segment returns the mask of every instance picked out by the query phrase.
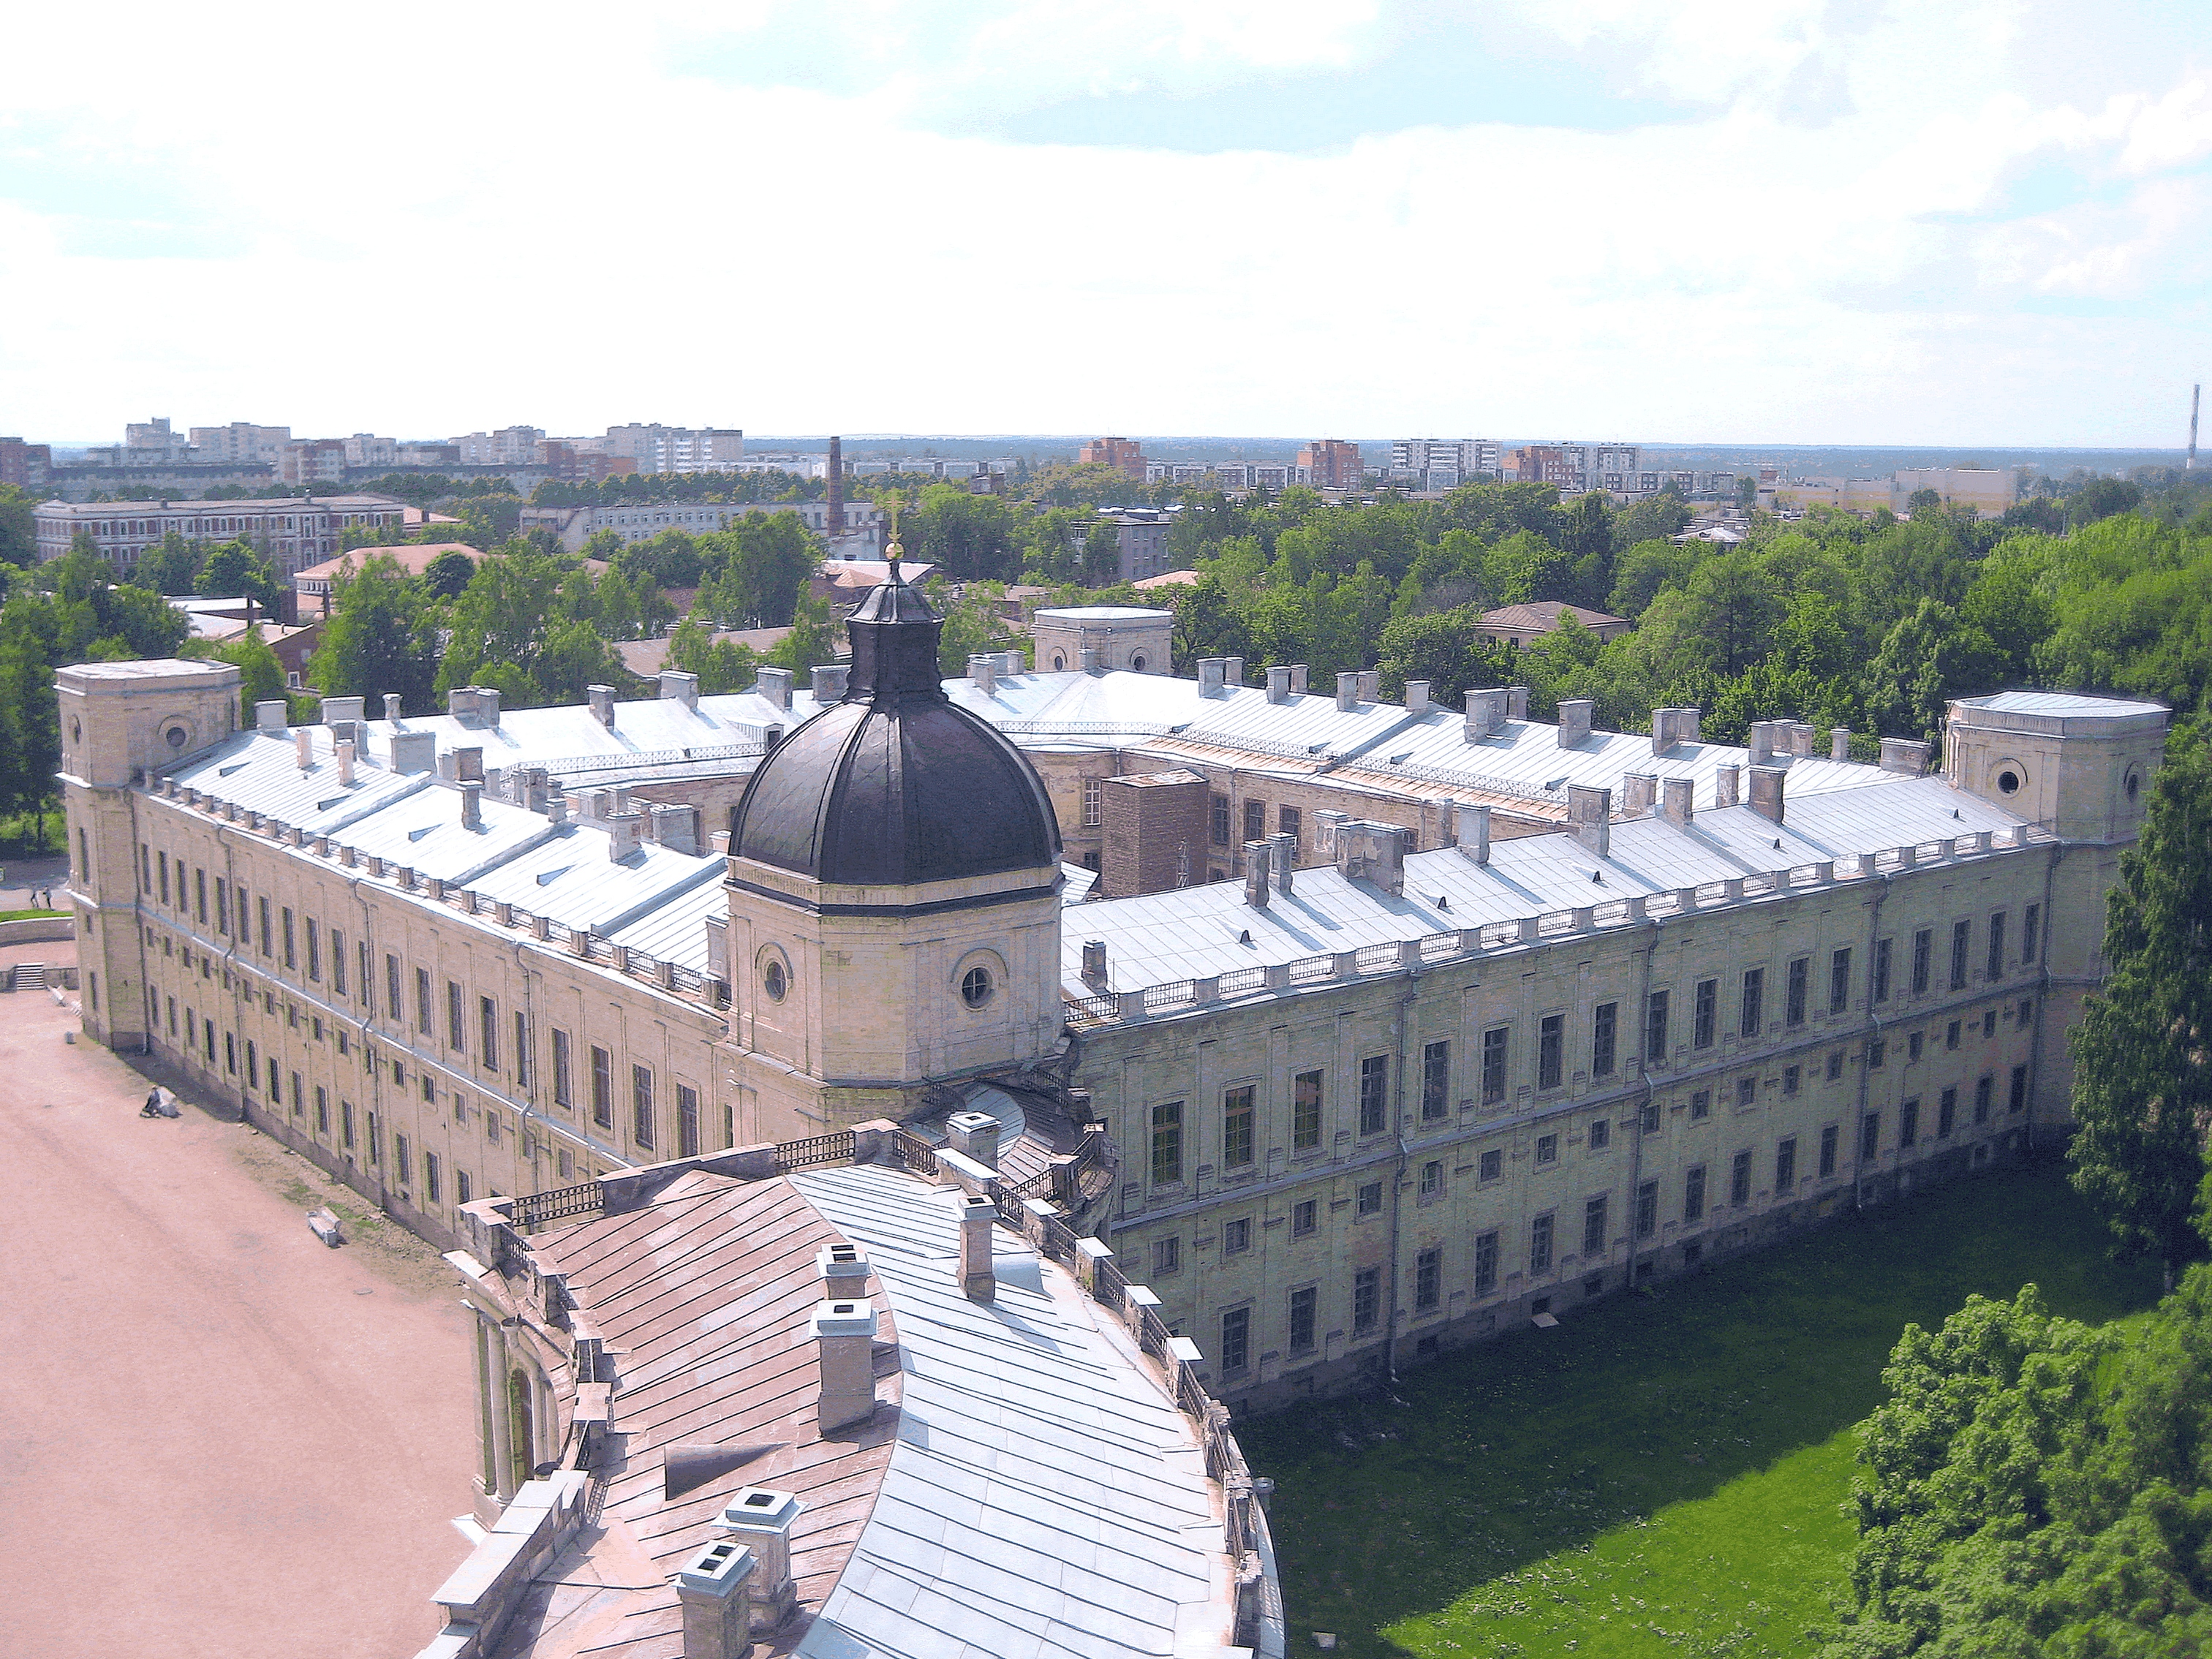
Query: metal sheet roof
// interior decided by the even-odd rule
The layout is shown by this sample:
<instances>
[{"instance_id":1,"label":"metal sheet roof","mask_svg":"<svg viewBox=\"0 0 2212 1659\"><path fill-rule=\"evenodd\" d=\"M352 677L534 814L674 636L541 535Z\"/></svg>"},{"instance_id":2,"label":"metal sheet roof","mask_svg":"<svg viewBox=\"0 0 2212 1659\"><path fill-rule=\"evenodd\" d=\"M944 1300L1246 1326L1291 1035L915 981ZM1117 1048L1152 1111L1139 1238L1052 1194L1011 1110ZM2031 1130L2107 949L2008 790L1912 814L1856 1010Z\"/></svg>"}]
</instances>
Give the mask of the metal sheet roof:
<instances>
[{"instance_id":1,"label":"metal sheet roof","mask_svg":"<svg viewBox=\"0 0 2212 1659\"><path fill-rule=\"evenodd\" d=\"M2163 703L2058 691L2016 690L1960 700L1967 706L2002 713L2014 713L2065 718L2090 716L2118 717L2170 712Z\"/></svg>"}]
</instances>

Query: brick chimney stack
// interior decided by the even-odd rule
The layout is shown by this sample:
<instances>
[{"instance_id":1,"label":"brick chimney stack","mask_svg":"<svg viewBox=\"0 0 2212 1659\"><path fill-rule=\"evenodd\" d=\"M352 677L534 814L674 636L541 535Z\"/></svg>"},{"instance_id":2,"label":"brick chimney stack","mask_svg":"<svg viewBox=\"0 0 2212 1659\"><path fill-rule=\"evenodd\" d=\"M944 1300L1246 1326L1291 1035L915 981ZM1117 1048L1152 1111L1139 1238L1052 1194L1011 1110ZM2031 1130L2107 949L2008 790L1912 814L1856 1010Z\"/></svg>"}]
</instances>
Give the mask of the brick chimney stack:
<instances>
[{"instance_id":1,"label":"brick chimney stack","mask_svg":"<svg viewBox=\"0 0 2212 1659\"><path fill-rule=\"evenodd\" d=\"M830 437L827 468L827 527L830 537L833 538L842 536L844 531L843 488L842 467L842 444L840 436L833 435Z\"/></svg>"}]
</instances>

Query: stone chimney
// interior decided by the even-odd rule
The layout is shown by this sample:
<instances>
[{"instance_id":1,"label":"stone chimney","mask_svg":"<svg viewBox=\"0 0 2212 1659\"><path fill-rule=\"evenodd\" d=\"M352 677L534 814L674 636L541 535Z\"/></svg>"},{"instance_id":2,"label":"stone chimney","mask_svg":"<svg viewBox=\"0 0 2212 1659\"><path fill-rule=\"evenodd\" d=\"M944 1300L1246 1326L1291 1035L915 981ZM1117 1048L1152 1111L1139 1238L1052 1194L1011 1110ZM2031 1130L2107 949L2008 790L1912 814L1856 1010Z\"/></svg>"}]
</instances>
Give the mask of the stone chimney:
<instances>
[{"instance_id":1,"label":"stone chimney","mask_svg":"<svg viewBox=\"0 0 2212 1659\"><path fill-rule=\"evenodd\" d=\"M639 818L635 813L611 814L604 822L609 836L609 857L611 861L622 862L640 850Z\"/></svg>"},{"instance_id":2,"label":"stone chimney","mask_svg":"<svg viewBox=\"0 0 2212 1659\"><path fill-rule=\"evenodd\" d=\"M483 749L480 746L458 747L449 751L453 758L455 781L482 783L484 780Z\"/></svg>"},{"instance_id":3,"label":"stone chimney","mask_svg":"<svg viewBox=\"0 0 2212 1659\"><path fill-rule=\"evenodd\" d=\"M1108 949L1105 940L1094 939L1085 941L1082 945L1081 978L1094 991L1103 991L1109 983Z\"/></svg>"},{"instance_id":4,"label":"stone chimney","mask_svg":"<svg viewBox=\"0 0 2212 1659\"><path fill-rule=\"evenodd\" d=\"M1787 724L1786 732L1789 754L1793 757L1809 758L1813 753L1815 730L1808 722L1793 721Z\"/></svg>"},{"instance_id":5,"label":"stone chimney","mask_svg":"<svg viewBox=\"0 0 2212 1659\"><path fill-rule=\"evenodd\" d=\"M1294 664L1290 665L1290 693L1293 696L1302 696L1307 694L1309 665L1305 664Z\"/></svg>"},{"instance_id":6,"label":"stone chimney","mask_svg":"<svg viewBox=\"0 0 2212 1659\"><path fill-rule=\"evenodd\" d=\"M830 538L841 537L845 529L841 436L833 434L829 440L829 451L825 471L826 500L825 527Z\"/></svg>"},{"instance_id":7,"label":"stone chimney","mask_svg":"<svg viewBox=\"0 0 2212 1659\"><path fill-rule=\"evenodd\" d=\"M1714 784L1715 805L1717 808L1734 807L1739 804L1740 767L1734 763L1726 763L1717 768Z\"/></svg>"},{"instance_id":8,"label":"stone chimney","mask_svg":"<svg viewBox=\"0 0 2212 1659\"><path fill-rule=\"evenodd\" d=\"M696 710L698 705L699 691L699 678L697 675L680 671L664 669L658 676L659 695L661 699L679 701L689 709Z\"/></svg>"},{"instance_id":9,"label":"stone chimney","mask_svg":"<svg viewBox=\"0 0 2212 1659\"><path fill-rule=\"evenodd\" d=\"M1839 762L1848 762L1850 758L1850 743L1851 732L1849 727L1838 726L1830 730L1830 759Z\"/></svg>"},{"instance_id":10,"label":"stone chimney","mask_svg":"<svg viewBox=\"0 0 2212 1659\"><path fill-rule=\"evenodd\" d=\"M994 1203L987 1197L969 1195L961 1199L959 1218L959 1273L963 1293L971 1301L989 1302L995 1300L995 1277L993 1260L994 1232L999 1212Z\"/></svg>"},{"instance_id":11,"label":"stone chimney","mask_svg":"<svg viewBox=\"0 0 2212 1659\"><path fill-rule=\"evenodd\" d=\"M1785 769L1778 767L1755 765L1750 769L1749 805L1761 816L1778 824L1784 821L1784 781L1786 775Z\"/></svg>"},{"instance_id":12,"label":"stone chimney","mask_svg":"<svg viewBox=\"0 0 2212 1659\"><path fill-rule=\"evenodd\" d=\"M1929 744L1924 741L1903 738L1884 738L1880 740L1880 767L1883 771L1913 776L1922 775L1927 765Z\"/></svg>"},{"instance_id":13,"label":"stone chimney","mask_svg":"<svg viewBox=\"0 0 2212 1659\"><path fill-rule=\"evenodd\" d=\"M1245 660L1242 656L1231 656L1224 659L1225 684L1233 688L1240 688L1243 685Z\"/></svg>"},{"instance_id":14,"label":"stone chimney","mask_svg":"<svg viewBox=\"0 0 2212 1659\"><path fill-rule=\"evenodd\" d=\"M352 740L343 740L336 745L340 784L342 787L352 787L355 782L356 744Z\"/></svg>"},{"instance_id":15,"label":"stone chimney","mask_svg":"<svg viewBox=\"0 0 2212 1659\"><path fill-rule=\"evenodd\" d=\"M255 702L256 730L264 732L281 733L288 729L288 704L283 699Z\"/></svg>"},{"instance_id":16,"label":"stone chimney","mask_svg":"<svg viewBox=\"0 0 2212 1659\"><path fill-rule=\"evenodd\" d=\"M1574 746L1590 734L1594 704L1589 699L1567 699L1559 702L1558 747L1564 749Z\"/></svg>"},{"instance_id":17,"label":"stone chimney","mask_svg":"<svg viewBox=\"0 0 2212 1659\"><path fill-rule=\"evenodd\" d=\"M1267 909L1270 901L1269 868L1271 857L1271 843L1264 839L1246 842L1243 846L1245 872L1245 901L1251 908Z\"/></svg>"},{"instance_id":18,"label":"stone chimney","mask_svg":"<svg viewBox=\"0 0 2212 1659\"><path fill-rule=\"evenodd\" d=\"M1410 714L1424 714L1431 706L1431 681L1425 680L1407 680L1405 684L1405 706Z\"/></svg>"},{"instance_id":19,"label":"stone chimney","mask_svg":"<svg viewBox=\"0 0 2212 1659\"><path fill-rule=\"evenodd\" d=\"M1267 671L1267 701L1272 704L1280 704L1288 702L1291 694L1291 671L1288 665L1272 665Z\"/></svg>"},{"instance_id":20,"label":"stone chimney","mask_svg":"<svg viewBox=\"0 0 2212 1659\"><path fill-rule=\"evenodd\" d=\"M483 828L481 804L483 785L477 781L463 782L459 787L461 825L465 830L477 830Z\"/></svg>"},{"instance_id":21,"label":"stone chimney","mask_svg":"<svg viewBox=\"0 0 2212 1659\"><path fill-rule=\"evenodd\" d=\"M613 687L594 684L586 687L588 702L592 716L605 727L612 730L616 722Z\"/></svg>"},{"instance_id":22,"label":"stone chimney","mask_svg":"<svg viewBox=\"0 0 2212 1659\"><path fill-rule=\"evenodd\" d=\"M1491 809L1487 805L1459 805L1455 810L1455 830L1458 850L1462 857L1477 865L1487 865L1490 857Z\"/></svg>"},{"instance_id":23,"label":"stone chimney","mask_svg":"<svg viewBox=\"0 0 2212 1659\"><path fill-rule=\"evenodd\" d=\"M750 1550L757 1564L750 1586L750 1631L758 1637L775 1632L793 1613L796 1589L791 1570L791 1534L793 1522L804 1507L795 1495L784 1491L750 1487L741 1490L723 1510L719 1523L729 1531L734 1541Z\"/></svg>"},{"instance_id":24,"label":"stone chimney","mask_svg":"<svg viewBox=\"0 0 2212 1659\"><path fill-rule=\"evenodd\" d=\"M1498 732L1506 719L1508 694L1504 687L1468 691L1465 702L1465 740L1470 743Z\"/></svg>"},{"instance_id":25,"label":"stone chimney","mask_svg":"<svg viewBox=\"0 0 2212 1659\"><path fill-rule=\"evenodd\" d=\"M365 717L365 697L356 696L323 698L320 706L320 714L324 723L334 725L343 722L358 722Z\"/></svg>"},{"instance_id":26,"label":"stone chimney","mask_svg":"<svg viewBox=\"0 0 2212 1659\"><path fill-rule=\"evenodd\" d=\"M1612 793L1609 789L1571 784L1568 789L1568 824L1583 848L1602 858L1608 855Z\"/></svg>"},{"instance_id":27,"label":"stone chimney","mask_svg":"<svg viewBox=\"0 0 2212 1659\"><path fill-rule=\"evenodd\" d=\"M1396 825L1352 819L1340 823L1336 829L1336 860L1340 872L1348 878L1364 879L1393 896L1401 896L1404 890L1404 854L1406 833Z\"/></svg>"},{"instance_id":28,"label":"stone chimney","mask_svg":"<svg viewBox=\"0 0 2212 1659\"><path fill-rule=\"evenodd\" d=\"M951 1114L945 1121L947 1141L953 1150L992 1170L999 1169L1000 1124L998 1119L988 1113L976 1110L964 1110Z\"/></svg>"},{"instance_id":29,"label":"stone chimney","mask_svg":"<svg viewBox=\"0 0 2212 1659\"><path fill-rule=\"evenodd\" d=\"M1698 742L1700 738L1700 711L1694 708L1670 708L1653 710L1652 717L1653 751L1655 755L1665 754L1680 744Z\"/></svg>"},{"instance_id":30,"label":"stone chimney","mask_svg":"<svg viewBox=\"0 0 2212 1659\"><path fill-rule=\"evenodd\" d=\"M1225 678L1225 659L1218 658L1200 659L1198 665L1200 695L1203 696L1215 696L1222 691Z\"/></svg>"},{"instance_id":31,"label":"stone chimney","mask_svg":"<svg viewBox=\"0 0 2212 1659\"><path fill-rule=\"evenodd\" d=\"M1297 837L1286 832L1279 832L1267 838L1272 850L1269 863L1275 889L1286 896L1292 892L1297 857Z\"/></svg>"},{"instance_id":32,"label":"stone chimney","mask_svg":"<svg viewBox=\"0 0 2212 1659\"><path fill-rule=\"evenodd\" d=\"M1668 778L1662 782L1661 813L1665 821L1680 828L1687 828L1692 820L1694 781L1687 778Z\"/></svg>"},{"instance_id":33,"label":"stone chimney","mask_svg":"<svg viewBox=\"0 0 2212 1659\"><path fill-rule=\"evenodd\" d=\"M985 697L994 695L997 660L994 654L971 654L968 659L969 678Z\"/></svg>"},{"instance_id":34,"label":"stone chimney","mask_svg":"<svg viewBox=\"0 0 2212 1659\"><path fill-rule=\"evenodd\" d=\"M436 763L435 734L428 731L392 732L390 740L390 769L395 775L404 775L433 771Z\"/></svg>"},{"instance_id":35,"label":"stone chimney","mask_svg":"<svg viewBox=\"0 0 2212 1659\"><path fill-rule=\"evenodd\" d=\"M1085 673L1092 673L1099 671L1098 654L1095 647L1079 647L1079 669Z\"/></svg>"},{"instance_id":36,"label":"stone chimney","mask_svg":"<svg viewBox=\"0 0 2212 1659\"><path fill-rule=\"evenodd\" d=\"M1348 712L1355 709L1359 700L1359 674L1355 672L1343 672L1337 674L1336 707L1341 712Z\"/></svg>"},{"instance_id":37,"label":"stone chimney","mask_svg":"<svg viewBox=\"0 0 2212 1659\"><path fill-rule=\"evenodd\" d=\"M294 731L296 764L302 772L311 769L313 764L312 731L303 726Z\"/></svg>"},{"instance_id":38,"label":"stone chimney","mask_svg":"<svg viewBox=\"0 0 2212 1659\"><path fill-rule=\"evenodd\" d=\"M696 856L699 852L699 809L695 805L681 804L658 804L651 807L651 823L654 842L673 851Z\"/></svg>"},{"instance_id":39,"label":"stone chimney","mask_svg":"<svg viewBox=\"0 0 2212 1659\"><path fill-rule=\"evenodd\" d=\"M848 685L849 664L823 664L815 665L811 673L811 689L817 704L823 706L842 701Z\"/></svg>"},{"instance_id":40,"label":"stone chimney","mask_svg":"<svg viewBox=\"0 0 2212 1659\"><path fill-rule=\"evenodd\" d=\"M479 687L476 689L476 703L477 718L484 724L495 729L501 723L501 693L496 688Z\"/></svg>"},{"instance_id":41,"label":"stone chimney","mask_svg":"<svg viewBox=\"0 0 2212 1659\"><path fill-rule=\"evenodd\" d=\"M1370 702L1379 701L1380 689L1380 673L1378 670L1358 671L1356 678L1358 696L1361 702Z\"/></svg>"},{"instance_id":42,"label":"stone chimney","mask_svg":"<svg viewBox=\"0 0 2212 1659\"><path fill-rule=\"evenodd\" d=\"M823 1433L868 1421L875 1411L872 1346L877 1329L877 1317L871 1303L864 1298L842 1298L820 1302L809 1321L809 1331L817 1346L819 1386L817 1428Z\"/></svg>"},{"instance_id":43,"label":"stone chimney","mask_svg":"<svg viewBox=\"0 0 2212 1659\"><path fill-rule=\"evenodd\" d=\"M870 1268L866 1255L858 1246L847 1242L821 1246L817 1252L817 1268L821 1276L824 1299L834 1302L855 1299L862 1296Z\"/></svg>"},{"instance_id":44,"label":"stone chimney","mask_svg":"<svg viewBox=\"0 0 2212 1659\"><path fill-rule=\"evenodd\" d=\"M756 690L781 712L788 714L791 705L791 693L793 678L791 670L764 668L758 671Z\"/></svg>"},{"instance_id":45,"label":"stone chimney","mask_svg":"<svg viewBox=\"0 0 2212 1659\"><path fill-rule=\"evenodd\" d=\"M1658 791L1658 778L1652 774L1627 774L1622 778L1624 816L1632 818L1648 815L1656 805Z\"/></svg>"},{"instance_id":46,"label":"stone chimney","mask_svg":"<svg viewBox=\"0 0 2212 1659\"><path fill-rule=\"evenodd\" d=\"M1507 719L1516 721L1526 721L1528 718L1528 689L1526 684L1507 687Z\"/></svg>"},{"instance_id":47,"label":"stone chimney","mask_svg":"<svg viewBox=\"0 0 2212 1659\"><path fill-rule=\"evenodd\" d=\"M744 1543L733 1536L711 1542L696 1552L675 1575L682 1620L682 1659L745 1659L752 1649L750 1585L757 1572L756 1557Z\"/></svg>"},{"instance_id":48,"label":"stone chimney","mask_svg":"<svg viewBox=\"0 0 2212 1659\"><path fill-rule=\"evenodd\" d=\"M1777 747L1777 722L1759 721L1752 724L1748 730L1749 764L1753 767L1768 765L1774 757Z\"/></svg>"},{"instance_id":49,"label":"stone chimney","mask_svg":"<svg viewBox=\"0 0 2212 1659\"><path fill-rule=\"evenodd\" d=\"M383 695L384 718L388 722L396 722L401 719L402 699L398 693L387 693Z\"/></svg>"}]
</instances>

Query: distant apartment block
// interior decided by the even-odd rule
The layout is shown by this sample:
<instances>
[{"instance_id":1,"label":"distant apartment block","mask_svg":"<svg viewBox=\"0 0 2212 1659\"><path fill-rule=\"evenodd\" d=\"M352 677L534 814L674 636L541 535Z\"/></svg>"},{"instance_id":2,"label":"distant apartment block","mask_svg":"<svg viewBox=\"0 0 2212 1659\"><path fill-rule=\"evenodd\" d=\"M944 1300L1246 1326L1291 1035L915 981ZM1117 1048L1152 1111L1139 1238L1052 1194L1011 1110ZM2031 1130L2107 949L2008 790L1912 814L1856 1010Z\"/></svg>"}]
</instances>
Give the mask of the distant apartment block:
<instances>
[{"instance_id":1,"label":"distant apartment block","mask_svg":"<svg viewBox=\"0 0 2212 1659\"><path fill-rule=\"evenodd\" d=\"M1307 471L1310 483L1318 489L1358 489L1365 482L1361 452L1357 443L1334 440L1314 440L1299 452L1297 465Z\"/></svg>"},{"instance_id":2,"label":"distant apartment block","mask_svg":"<svg viewBox=\"0 0 2212 1659\"><path fill-rule=\"evenodd\" d=\"M1501 446L1497 441L1474 439L1452 440L1407 439L1393 441L1388 477L1392 485L1411 489L1443 491L1486 476L1497 477L1501 468Z\"/></svg>"},{"instance_id":3,"label":"distant apartment block","mask_svg":"<svg viewBox=\"0 0 2212 1659\"><path fill-rule=\"evenodd\" d=\"M39 490L46 485L52 465L51 446L30 443L17 436L0 436L0 485L10 485L27 490Z\"/></svg>"},{"instance_id":4,"label":"distant apartment block","mask_svg":"<svg viewBox=\"0 0 2212 1659\"><path fill-rule=\"evenodd\" d=\"M201 463L235 466L277 465L283 447L292 440L289 426L263 426L237 421L224 426L194 427L189 429L190 447L195 453L192 459Z\"/></svg>"},{"instance_id":5,"label":"distant apartment block","mask_svg":"<svg viewBox=\"0 0 2212 1659\"><path fill-rule=\"evenodd\" d=\"M815 535L827 537L829 505L818 501L736 503L672 501L626 505L594 505L555 507L527 507L521 510L520 529L525 535L538 528L551 532L568 551L578 552L594 534L611 531L626 544L644 541L672 529L695 536L726 530L734 521L751 514L793 513ZM876 556L882 545L885 514L869 503L848 501L844 504L845 535L831 550L842 557Z\"/></svg>"},{"instance_id":6,"label":"distant apartment block","mask_svg":"<svg viewBox=\"0 0 2212 1659\"><path fill-rule=\"evenodd\" d=\"M349 527L372 527L404 534L408 508L395 498L370 495L335 495L330 496L253 501L176 501L150 500L94 503L45 502L34 513L38 558L42 562L64 556L80 532L90 537L99 552L126 579L135 572L138 561L173 531L191 541L216 542L243 538L268 558L277 574L289 580L303 568L337 555L340 534Z\"/></svg>"},{"instance_id":7,"label":"distant apartment block","mask_svg":"<svg viewBox=\"0 0 2212 1659\"><path fill-rule=\"evenodd\" d=\"M459 446L453 442L439 441L405 441L360 432L343 441L347 466L351 468L385 471L418 467L458 466L461 464Z\"/></svg>"},{"instance_id":8,"label":"distant apartment block","mask_svg":"<svg viewBox=\"0 0 2212 1659\"><path fill-rule=\"evenodd\" d=\"M1146 458L1142 455L1137 441L1121 437L1101 437L1085 443L1079 451L1079 464L1110 465L1134 482L1143 482L1146 477Z\"/></svg>"},{"instance_id":9,"label":"distant apartment block","mask_svg":"<svg viewBox=\"0 0 2212 1659\"><path fill-rule=\"evenodd\" d=\"M1164 573L1173 564L1167 541L1172 521L1166 511L1139 508L1100 514L1099 520L1115 526L1118 534L1116 581L1127 582ZM1073 532L1078 538L1086 535L1088 526L1078 526Z\"/></svg>"},{"instance_id":10,"label":"distant apartment block","mask_svg":"<svg viewBox=\"0 0 2212 1659\"><path fill-rule=\"evenodd\" d=\"M289 485L330 483L337 486L345 483L348 465L346 441L336 439L294 441L283 445L278 455L277 481Z\"/></svg>"},{"instance_id":11,"label":"distant apartment block","mask_svg":"<svg viewBox=\"0 0 2212 1659\"><path fill-rule=\"evenodd\" d=\"M470 466L506 467L537 465L538 444L546 435L542 429L526 426L513 426L489 433L481 431L454 437L447 441L456 449L459 464Z\"/></svg>"},{"instance_id":12,"label":"distant apartment block","mask_svg":"<svg viewBox=\"0 0 2212 1659\"><path fill-rule=\"evenodd\" d=\"M609 453L634 459L638 473L676 473L727 470L744 459L744 434L739 428L685 428L651 423L634 423L610 427L599 444Z\"/></svg>"},{"instance_id":13,"label":"distant apartment block","mask_svg":"<svg viewBox=\"0 0 2212 1659\"><path fill-rule=\"evenodd\" d=\"M1571 469L1563 447L1531 445L1509 451L1504 461L1504 476L1507 482L1542 483L1563 489L1579 487L1580 475Z\"/></svg>"}]
</instances>

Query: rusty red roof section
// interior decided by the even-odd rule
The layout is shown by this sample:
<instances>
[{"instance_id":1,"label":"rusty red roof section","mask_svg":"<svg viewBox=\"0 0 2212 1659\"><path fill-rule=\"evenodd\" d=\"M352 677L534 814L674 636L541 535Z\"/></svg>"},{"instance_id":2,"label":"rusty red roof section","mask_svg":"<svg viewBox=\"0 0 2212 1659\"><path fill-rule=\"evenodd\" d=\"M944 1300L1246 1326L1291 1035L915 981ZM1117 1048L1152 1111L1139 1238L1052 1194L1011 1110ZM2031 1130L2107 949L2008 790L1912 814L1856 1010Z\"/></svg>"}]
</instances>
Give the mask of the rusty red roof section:
<instances>
[{"instance_id":1,"label":"rusty red roof section","mask_svg":"<svg viewBox=\"0 0 2212 1659\"><path fill-rule=\"evenodd\" d=\"M746 1486L793 1492L805 1505L793 1530L793 1569L801 1613L756 1653L780 1653L796 1644L834 1587L873 1507L896 1433L899 1376L888 1305L878 1297L878 1410L872 1421L822 1438L817 1423L816 1346L798 1334L823 1294L815 1252L843 1238L786 1179L744 1182L693 1171L641 1209L536 1236L531 1246L550 1269L565 1274L577 1307L587 1310L618 1370L611 1432L617 1453L608 1480L600 1536L557 1576L571 1582L594 1576L605 1590L556 1587L508 1627L501 1650L659 1659L681 1659L681 1612L669 1577L702 1542L726 1503ZM677 1444L714 1444L748 1456L727 1473L672 1499L664 1497L663 1454Z\"/></svg>"}]
</instances>

